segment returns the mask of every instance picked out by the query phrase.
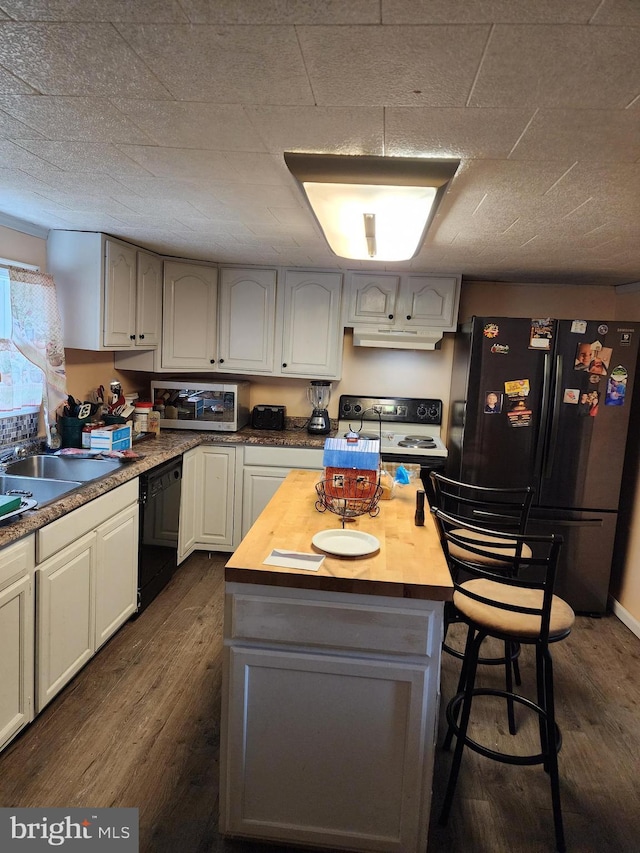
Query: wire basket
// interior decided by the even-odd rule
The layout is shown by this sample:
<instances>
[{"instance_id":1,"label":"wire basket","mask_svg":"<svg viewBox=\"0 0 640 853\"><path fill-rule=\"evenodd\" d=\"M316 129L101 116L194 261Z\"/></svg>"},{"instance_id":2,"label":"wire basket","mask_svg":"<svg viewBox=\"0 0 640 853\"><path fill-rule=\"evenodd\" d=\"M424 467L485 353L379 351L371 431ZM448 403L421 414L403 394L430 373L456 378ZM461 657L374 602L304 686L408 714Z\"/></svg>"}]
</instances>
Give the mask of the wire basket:
<instances>
[{"instance_id":1,"label":"wire basket","mask_svg":"<svg viewBox=\"0 0 640 853\"><path fill-rule=\"evenodd\" d=\"M345 521L352 520L359 516L368 514L372 517L378 516L380 509L378 505L382 491L379 482L373 482L365 477L347 477L338 475L321 481L316 484L317 499L315 505L316 509L321 512L328 510L340 517L344 529Z\"/></svg>"}]
</instances>

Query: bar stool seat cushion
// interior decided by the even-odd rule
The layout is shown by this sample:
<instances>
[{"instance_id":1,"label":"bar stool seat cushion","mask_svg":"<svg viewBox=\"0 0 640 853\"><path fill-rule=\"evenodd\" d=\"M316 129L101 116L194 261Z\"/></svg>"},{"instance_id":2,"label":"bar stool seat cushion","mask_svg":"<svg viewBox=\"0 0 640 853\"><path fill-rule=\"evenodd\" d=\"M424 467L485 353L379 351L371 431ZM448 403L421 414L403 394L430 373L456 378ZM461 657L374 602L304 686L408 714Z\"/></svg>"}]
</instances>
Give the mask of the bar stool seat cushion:
<instances>
[{"instance_id":1,"label":"bar stool seat cushion","mask_svg":"<svg viewBox=\"0 0 640 853\"><path fill-rule=\"evenodd\" d=\"M449 553L451 557L498 568L505 564L495 557L495 549L499 547L500 553L504 552L505 557L514 557L516 553L514 540L507 536L503 538L491 537L491 550L489 554L490 545L486 545L488 552L486 556L469 551L453 542L449 541ZM471 540L475 539L483 542L483 534L462 528L451 531L452 535L463 536ZM528 559L532 557L531 548L523 542L520 556ZM512 547L502 547L503 545Z\"/></svg>"},{"instance_id":2,"label":"bar stool seat cushion","mask_svg":"<svg viewBox=\"0 0 640 853\"><path fill-rule=\"evenodd\" d=\"M475 600L459 592L454 592L453 603L463 616L474 623L481 629L525 641L534 641L540 635L541 618L537 615L515 612ZM467 581L460 585L468 591L494 601L522 607L540 608L542 604L543 591L507 585L503 583L478 578ZM575 615L571 607L562 599L554 594L551 607L549 640L553 641L563 638L570 632L575 620Z\"/></svg>"}]
</instances>

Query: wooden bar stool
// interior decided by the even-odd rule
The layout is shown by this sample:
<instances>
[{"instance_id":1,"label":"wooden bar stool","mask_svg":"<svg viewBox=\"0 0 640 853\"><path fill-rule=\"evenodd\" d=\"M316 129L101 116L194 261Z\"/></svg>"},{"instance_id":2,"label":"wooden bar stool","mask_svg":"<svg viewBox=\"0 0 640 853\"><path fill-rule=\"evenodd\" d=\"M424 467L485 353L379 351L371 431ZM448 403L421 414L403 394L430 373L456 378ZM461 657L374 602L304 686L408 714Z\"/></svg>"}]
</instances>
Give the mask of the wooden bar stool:
<instances>
[{"instance_id":1,"label":"wooden bar stool","mask_svg":"<svg viewBox=\"0 0 640 853\"><path fill-rule=\"evenodd\" d=\"M456 570L454 574L454 604L469 627L462 669L461 690L448 702L446 714L449 727L445 747L455 736L456 746L440 818L441 825L447 822L455 790L465 746L484 756L500 762L518 765L542 764L549 775L557 851L564 853L565 845L561 809L557 755L561 745L560 733L555 721L552 658L548 646L569 636L575 618L572 608L553 593L562 536L527 536L533 556L514 556L512 546L505 547L503 532L474 527L460 530L458 516L450 516L436 508L433 512L445 551ZM468 734L473 698L481 696L507 697L536 713L538 717L540 753L525 755L500 752L473 740ZM486 637L535 646L536 663L536 701L507 690L475 688L475 679L481 644ZM513 564L511 573L487 564L486 553L492 552L498 561ZM513 534L518 545L525 544L521 535Z\"/></svg>"},{"instance_id":2,"label":"wooden bar stool","mask_svg":"<svg viewBox=\"0 0 640 853\"><path fill-rule=\"evenodd\" d=\"M513 557L531 557L531 550L526 542L511 538L512 533L522 537L525 533L534 492L533 487L511 488L486 487L455 480L434 471L430 473L431 487L428 497L432 509L438 508L449 515L457 517L460 530L467 529L469 524L488 529L501 531L506 535L501 547ZM510 694L513 690L513 678L518 686L521 682L518 661L520 647L517 642L505 641L503 657L480 657L478 663L485 665L504 665L506 691ZM464 659L464 653L454 648L446 642L447 629L451 623L464 621L453 604L445 608L445 639L442 647L444 651L460 659ZM497 570L508 572L517 571L517 564L502 559L503 554L497 555L481 553L475 556ZM507 705L509 731L512 735L516 733L514 704L509 698ZM451 553L456 557L456 547L450 544ZM449 561L450 571L454 571L456 567ZM464 551L457 555L464 558ZM460 681L457 693L462 689Z\"/></svg>"}]
</instances>

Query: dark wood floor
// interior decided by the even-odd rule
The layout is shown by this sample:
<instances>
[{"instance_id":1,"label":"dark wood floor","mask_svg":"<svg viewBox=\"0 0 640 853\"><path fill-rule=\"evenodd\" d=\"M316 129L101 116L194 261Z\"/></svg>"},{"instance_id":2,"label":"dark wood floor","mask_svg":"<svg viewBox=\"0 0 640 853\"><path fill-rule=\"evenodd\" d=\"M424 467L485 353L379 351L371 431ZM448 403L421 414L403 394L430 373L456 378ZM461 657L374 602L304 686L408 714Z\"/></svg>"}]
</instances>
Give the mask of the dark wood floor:
<instances>
[{"instance_id":1,"label":"dark wood floor","mask_svg":"<svg viewBox=\"0 0 640 853\"><path fill-rule=\"evenodd\" d=\"M0 755L0 806L48 806L139 807L142 853L282 852L291 848L227 842L217 834L223 573L224 555L196 554L187 561L165 592L136 620L129 622L17 740ZM558 720L565 737L560 759L567 848L575 853L638 853L640 845L640 641L613 616L600 619L579 618L571 636L554 649ZM467 752L449 827L441 828L431 821L429 853L540 853L554 849L547 776L539 767L521 768L498 764ZM504 707L478 708L477 721L489 742L513 744L505 731ZM434 785L434 812L436 816L451 757L438 748ZM445 654L443 662L443 697L448 698L454 690L459 662ZM531 742L536 728L521 712L519 737ZM531 688L531 659L524 650L522 664L525 689ZM500 676L495 668L485 668L487 683Z\"/></svg>"}]
</instances>

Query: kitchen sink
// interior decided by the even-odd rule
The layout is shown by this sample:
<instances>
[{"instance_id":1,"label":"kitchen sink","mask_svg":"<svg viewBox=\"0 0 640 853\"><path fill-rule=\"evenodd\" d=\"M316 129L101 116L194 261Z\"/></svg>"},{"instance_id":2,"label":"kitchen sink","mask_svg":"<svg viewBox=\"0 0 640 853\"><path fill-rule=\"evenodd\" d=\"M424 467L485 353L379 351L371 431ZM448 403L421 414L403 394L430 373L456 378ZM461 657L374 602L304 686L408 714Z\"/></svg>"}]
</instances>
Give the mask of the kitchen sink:
<instances>
[{"instance_id":1,"label":"kitchen sink","mask_svg":"<svg viewBox=\"0 0 640 853\"><path fill-rule=\"evenodd\" d=\"M117 460L64 457L44 455L35 455L6 464L6 474L28 478L41 478L81 482L88 482L113 473L121 467L121 463Z\"/></svg>"},{"instance_id":2,"label":"kitchen sink","mask_svg":"<svg viewBox=\"0 0 640 853\"><path fill-rule=\"evenodd\" d=\"M0 474L0 494L6 494L12 491L18 491L20 497L35 499L41 507L76 489L83 484L79 481L48 479L35 477L17 476L5 474Z\"/></svg>"}]
</instances>

